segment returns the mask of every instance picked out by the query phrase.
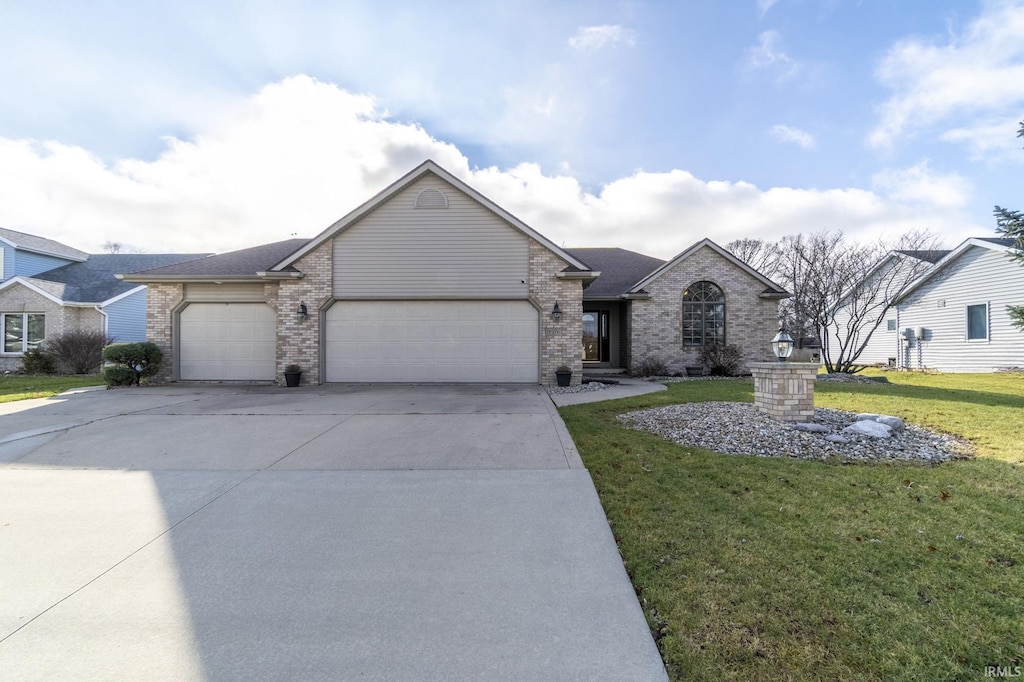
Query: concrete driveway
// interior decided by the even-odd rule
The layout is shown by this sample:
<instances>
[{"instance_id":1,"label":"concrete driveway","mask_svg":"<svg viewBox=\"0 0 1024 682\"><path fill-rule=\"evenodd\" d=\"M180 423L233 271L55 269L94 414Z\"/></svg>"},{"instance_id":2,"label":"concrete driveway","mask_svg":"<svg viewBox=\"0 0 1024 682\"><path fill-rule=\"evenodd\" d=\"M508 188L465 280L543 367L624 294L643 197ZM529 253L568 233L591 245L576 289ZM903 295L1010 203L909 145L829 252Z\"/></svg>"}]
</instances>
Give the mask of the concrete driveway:
<instances>
[{"instance_id":1,"label":"concrete driveway","mask_svg":"<svg viewBox=\"0 0 1024 682\"><path fill-rule=\"evenodd\" d=\"M589 478L547 394L537 387L498 386L276 387L171 386L94 392L0 405L0 666L4 679L65 679L658 680L666 676Z\"/></svg>"}]
</instances>

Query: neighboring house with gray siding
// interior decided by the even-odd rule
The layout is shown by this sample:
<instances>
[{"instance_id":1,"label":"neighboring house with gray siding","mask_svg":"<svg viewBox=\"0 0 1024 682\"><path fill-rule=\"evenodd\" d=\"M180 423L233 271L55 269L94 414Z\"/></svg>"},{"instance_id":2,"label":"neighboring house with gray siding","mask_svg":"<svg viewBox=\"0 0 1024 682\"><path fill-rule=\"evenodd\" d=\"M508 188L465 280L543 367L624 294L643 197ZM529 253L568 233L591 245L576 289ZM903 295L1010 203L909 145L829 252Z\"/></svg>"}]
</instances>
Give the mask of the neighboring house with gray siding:
<instances>
[{"instance_id":1,"label":"neighboring house with gray siding","mask_svg":"<svg viewBox=\"0 0 1024 682\"><path fill-rule=\"evenodd\" d=\"M279 242L124 276L124 281L149 286L147 336L163 348L165 380L282 381L285 366L297 363L303 370L302 383L347 382L508 382L554 384L556 369L564 364L573 370L573 383L579 383L586 367L630 368L634 359L659 358L675 372L694 362L701 344L726 342L740 345L747 361L767 359L778 319L778 300L788 294L710 240L703 240L668 262L620 249L564 250L433 162L428 160L312 239Z\"/></svg>"},{"instance_id":2,"label":"neighboring house with gray siding","mask_svg":"<svg viewBox=\"0 0 1024 682\"><path fill-rule=\"evenodd\" d=\"M0 327L3 333L3 344L0 348L0 371L21 370L23 353L27 350L45 344L47 338L78 329L101 332L120 341L141 341L146 339L146 286L120 281L117 275L202 257L209 254L87 254L52 240L0 228L0 245L4 270L0 282Z\"/></svg>"},{"instance_id":3,"label":"neighboring house with gray siding","mask_svg":"<svg viewBox=\"0 0 1024 682\"><path fill-rule=\"evenodd\" d=\"M931 369L948 372L988 372L1002 368L1024 366L1024 332L1013 325L1006 309L1007 305L1024 305L1024 264L1010 257L1013 239L991 238L973 238L965 241L938 262L923 276L913 283L896 306L895 317L898 336L897 366L910 369Z\"/></svg>"}]
</instances>

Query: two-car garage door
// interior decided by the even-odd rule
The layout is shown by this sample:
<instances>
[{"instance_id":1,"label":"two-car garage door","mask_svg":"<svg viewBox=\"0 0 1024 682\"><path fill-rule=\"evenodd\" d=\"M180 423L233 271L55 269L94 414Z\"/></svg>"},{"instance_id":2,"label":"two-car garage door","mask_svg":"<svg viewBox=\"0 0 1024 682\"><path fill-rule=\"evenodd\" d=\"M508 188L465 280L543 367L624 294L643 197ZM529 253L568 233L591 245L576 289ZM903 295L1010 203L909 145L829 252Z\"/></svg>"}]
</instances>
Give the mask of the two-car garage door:
<instances>
[{"instance_id":1,"label":"two-car garage door","mask_svg":"<svg viewBox=\"0 0 1024 682\"><path fill-rule=\"evenodd\" d=\"M528 301L337 301L326 313L325 346L326 382L538 382L538 312Z\"/></svg>"}]
</instances>

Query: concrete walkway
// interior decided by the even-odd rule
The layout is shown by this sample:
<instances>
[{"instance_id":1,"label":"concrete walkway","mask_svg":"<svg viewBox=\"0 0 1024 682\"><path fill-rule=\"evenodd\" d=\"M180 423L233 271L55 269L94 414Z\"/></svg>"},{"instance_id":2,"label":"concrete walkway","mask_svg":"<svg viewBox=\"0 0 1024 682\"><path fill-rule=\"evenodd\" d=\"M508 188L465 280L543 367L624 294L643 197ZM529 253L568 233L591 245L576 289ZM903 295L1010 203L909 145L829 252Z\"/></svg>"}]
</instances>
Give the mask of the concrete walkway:
<instances>
[{"instance_id":1,"label":"concrete walkway","mask_svg":"<svg viewBox=\"0 0 1024 682\"><path fill-rule=\"evenodd\" d=\"M563 406L604 401L637 396L666 390L667 388L664 384L638 379L622 377L614 377L620 383L613 385L609 385L604 389L593 391L585 391L578 393L552 394L551 399L559 407Z\"/></svg>"},{"instance_id":2,"label":"concrete walkway","mask_svg":"<svg viewBox=\"0 0 1024 682\"><path fill-rule=\"evenodd\" d=\"M175 386L88 393L0 406L0 670L4 679L75 679L658 680L666 676L592 485L552 403L538 387L501 386L248 388Z\"/></svg>"}]
</instances>

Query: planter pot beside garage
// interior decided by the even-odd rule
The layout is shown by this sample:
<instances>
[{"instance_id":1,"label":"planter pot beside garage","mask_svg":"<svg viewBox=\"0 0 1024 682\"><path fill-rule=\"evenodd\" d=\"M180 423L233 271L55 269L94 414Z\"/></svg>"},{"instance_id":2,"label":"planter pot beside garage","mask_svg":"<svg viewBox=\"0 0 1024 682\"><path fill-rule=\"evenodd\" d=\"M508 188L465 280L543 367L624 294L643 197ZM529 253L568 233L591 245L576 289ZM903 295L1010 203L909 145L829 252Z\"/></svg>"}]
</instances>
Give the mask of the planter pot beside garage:
<instances>
[{"instance_id":1,"label":"planter pot beside garage","mask_svg":"<svg viewBox=\"0 0 1024 682\"><path fill-rule=\"evenodd\" d=\"M572 373L570 369L558 368L555 373L558 387L566 387L570 386Z\"/></svg>"},{"instance_id":2,"label":"planter pot beside garage","mask_svg":"<svg viewBox=\"0 0 1024 682\"><path fill-rule=\"evenodd\" d=\"M296 365L289 365L284 372L285 383L287 387L298 387L300 383L302 372L300 368Z\"/></svg>"}]
</instances>

